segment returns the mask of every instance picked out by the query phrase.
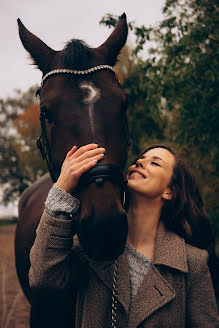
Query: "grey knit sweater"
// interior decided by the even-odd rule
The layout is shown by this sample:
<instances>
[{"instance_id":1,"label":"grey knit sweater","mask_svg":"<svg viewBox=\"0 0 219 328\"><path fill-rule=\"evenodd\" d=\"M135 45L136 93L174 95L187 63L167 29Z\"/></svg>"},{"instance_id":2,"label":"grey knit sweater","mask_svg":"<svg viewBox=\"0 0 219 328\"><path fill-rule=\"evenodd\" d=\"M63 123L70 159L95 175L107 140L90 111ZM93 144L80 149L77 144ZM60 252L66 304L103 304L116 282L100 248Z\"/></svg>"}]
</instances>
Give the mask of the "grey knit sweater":
<instances>
[{"instance_id":1,"label":"grey knit sweater","mask_svg":"<svg viewBox=\"0 0 219 328\"><path fill-rule=\"evenodd\" d=\"M61 189L54 184L49 193L45 203L45 208L47 213L51 216L56 218L67 219L72 218L74 212L75 214L79 208L80 202L78 199L74 197L70 194ZM149 269L152 260L145 256L139 252L130 244L126 243L125 248L125 253L127 258L131 283L131 292L132 302L137 292L137 291Z\"/></svg>"}]
</instances>

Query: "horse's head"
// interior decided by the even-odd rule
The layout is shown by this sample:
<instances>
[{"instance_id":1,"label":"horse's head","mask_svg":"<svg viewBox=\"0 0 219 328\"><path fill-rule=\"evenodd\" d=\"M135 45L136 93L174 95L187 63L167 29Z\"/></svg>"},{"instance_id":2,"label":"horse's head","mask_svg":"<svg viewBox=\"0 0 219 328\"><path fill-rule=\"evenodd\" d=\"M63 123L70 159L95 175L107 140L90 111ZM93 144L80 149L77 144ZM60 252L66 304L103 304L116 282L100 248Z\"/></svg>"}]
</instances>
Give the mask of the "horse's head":
<instances>
[{"instance_id":1,"label":"horse's head","mask_svg":"<svg viewBox=\"0 0 219 328\"><path fill-rule=\"evenodd\" d=\"M38 38L27 30L19 19L18 21L20 37L25 48L30 54L38 68L42 71L44 78L39 91L41 112L42 138L41 149L46 149L50 172L53 182L57 179L67 152L75 145L80 146L94 142L106 149L105 156L100 165L95 167L96 172L91 170L90 174L84 176L80 189L81 207L78 228L78 235L81 243L89 256L96 259L115 259L123 250L127 233L127 220L121 204L121 197L123 180L120 171L124 169L127 157L128 133L126 115L126 97L111 66L115 64L117 57L127 38L127 25L125 13L123 14L114 30L107 40L100 47L91 49L80 40L71 40L62 51L54 51ZM76 70L78 72L67 72L62 69ZM111 166L105 166L101 164L111 164ZM51 75L46 75L52 71ZM88 70L94 67L98 68Z\"/></svg>"}]
</instances>

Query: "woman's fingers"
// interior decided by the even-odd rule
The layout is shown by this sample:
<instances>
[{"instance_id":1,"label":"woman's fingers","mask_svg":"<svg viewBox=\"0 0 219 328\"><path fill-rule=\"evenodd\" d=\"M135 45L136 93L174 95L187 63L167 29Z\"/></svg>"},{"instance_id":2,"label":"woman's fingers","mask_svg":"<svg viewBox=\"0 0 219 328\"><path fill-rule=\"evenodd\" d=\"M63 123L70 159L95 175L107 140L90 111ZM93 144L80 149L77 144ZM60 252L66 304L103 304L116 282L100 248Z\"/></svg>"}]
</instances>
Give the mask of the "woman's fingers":
<instances>
[{"instance_id":1,"label":"woman's fingers","mask_svg":"<svg viewBox=\"0 0 219 328\"><path fill-rule=\"evenodd\" d=\"M74 158L76 158L80 156L88 151L95 149L99 148L98 147L98 145L96 144L89 144L84 146L83 146L77 149L75 153L73 154L74 156Z\"/></svg>"},{"instance_id":2,"label":"woman's fingers","mask_svg":"<svg viewBox=\"0 0 219 328\"><path fill-rule=\"evenodd\" d=\"M76 147L78 146L73 146L71 150L67 153L66 158L66 159L70 159L73 160L78 159L81 161L82 161L86 158L92 157L98 154L106 152L104 148L98 148L98 145L96 144L89 144L78 148Z\"/></svg>"},{"instance_id":3,"label":"woman's fingers","mask_svg":"<svg viewBox=\"0 0 219 328\"><path fill-rule=\"evenodd\" d=\"M68 158L73 155L76 151L77 150L77 146L75 144L68 153L67 152L66 158Z\"/></svg>"},{"instance_id":4,"label":"woman's fingers","mask_svg":"<svg viewBox=\"0 0 219 328\"><path fill-rule=\"evenodd\" d=\"M91 158L87 158L85 159L81 162L70 165L69 172L71 177L76 181L78 181L80 178L82 174L83 174L95 165L96 165L99 160L103 159L104 155L105 154L100 154L96 155Z\"/></svg>"},{"instance_id":5,"label":"woman's fingers","mask_svg":"<svg viewBox=\"0 0 219 328\"><path fill-rule=\"evenodd\" d=\"M88 169L86 168L91 166L91 167L95 164L102 159L103 159L104 155L105 154L98 154L90 158L87 158L80 162L76 163L74 163L70 164L70 171L71 171L73 175L79 179L82 173L78 173L81 172L85 173Z\"/></svg>"},{"instance_id":6,"label":"woman's fingers","mask_svg":"<svg viewBox=\"0 0 219 328\"><path fill-rule=\"evenodd\" d=\"M92 160L82 166L80 168L77 173L78 173L79 178L80 177L94 166L97 164L98 160Z\"/></svg>"},{"instance_id":7,"label":"woman's fingers","mask_svg":"<svg viewBox=\"0 0 219 328\"><path fill-rule=\"evenodd\" d=\"M79 163L78 162L79 166L80 167L81 167L88 164L89 163L96 160L97 161L101 160L102 158L103 160L104 155L102 152L101 154L97 154L91 157L87 158L86 158L82 161Z\"/></svg>"},{"instance_id":8,"label":"woman's fingers","mask_svg":"<svg viewBox=\"0 0 219 328\"><path fill-rule=\"evenodd\" d=\"M88 150L80 155L78 156L77 156L75 152L75 156L73 156L69 159L73 162L74 161L78 163L80 163L84 161L86 159L92 158L98 155L100 155L104 154L105 150L104 148L95 148L97 149ZM77 157L75 157L76 155Z\"/></svg>"},{"instance_id":9,"label":"woman's fingers","mask_svg":"<svg viewBox=\"0 0 219 328\"><path fill-rule=\"evenodd\" d=\"M90 144L77 149L76 145L69 151L64 162L63 163L60 175L56 183L56 185L67 192L71 192L76 187L81 176L84 173L94 166L99 160L103 159L105 148L97 148L97 144Z\"/></svg>"}]
</instances>

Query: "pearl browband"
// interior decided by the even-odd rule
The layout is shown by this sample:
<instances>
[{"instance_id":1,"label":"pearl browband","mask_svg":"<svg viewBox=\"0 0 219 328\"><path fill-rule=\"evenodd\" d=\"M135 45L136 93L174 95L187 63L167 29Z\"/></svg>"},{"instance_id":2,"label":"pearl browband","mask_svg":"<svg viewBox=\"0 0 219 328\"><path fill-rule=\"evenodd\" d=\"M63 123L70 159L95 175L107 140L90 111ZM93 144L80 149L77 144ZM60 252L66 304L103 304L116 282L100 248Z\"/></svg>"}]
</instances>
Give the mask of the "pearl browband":
<instances>
[{"instance_id":1,"label":"pearl browband","mask_svg":"<svg viewBox=\"0 0 219 328\"><path fill-rule=\"evenodd\" d=\"M114 72L118 80L119 81L118 77L117 77L116 72L112 66L108 65L100 65L98 66L97 66L90 68L86 70L81 70L63 69L56 69L49 72L42 78L41 84L37 91L36 95L38 95L43 86L45 81L49 76L57 74L71 74L80 75L89 74L96 71L104 69L109 69Z\"/></svg>"}]
</instances>

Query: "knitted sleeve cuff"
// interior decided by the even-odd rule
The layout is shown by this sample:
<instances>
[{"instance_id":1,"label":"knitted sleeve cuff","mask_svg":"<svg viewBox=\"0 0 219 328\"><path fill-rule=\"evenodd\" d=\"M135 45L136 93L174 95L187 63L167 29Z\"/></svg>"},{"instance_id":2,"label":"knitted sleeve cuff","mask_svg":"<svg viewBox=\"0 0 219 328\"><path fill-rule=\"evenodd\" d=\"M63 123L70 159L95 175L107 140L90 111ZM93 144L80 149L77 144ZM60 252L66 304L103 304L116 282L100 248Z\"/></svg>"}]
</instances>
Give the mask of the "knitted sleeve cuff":
<instances>
[{"instance_id":1,"label":"knitted sleeve cuff","mask_svg":"<svg viewBox=\"0 0 219 328\"><path fill-rule=\"evenodd\" d=\"M56 218L72 218L72 215L76 213L79 207L80 203L80 201L69 193L61 189L55 184L54 184L52 188L50 190L47 197L45 204L45 209L48 214Z\"/></svg>"}]
</instances>

